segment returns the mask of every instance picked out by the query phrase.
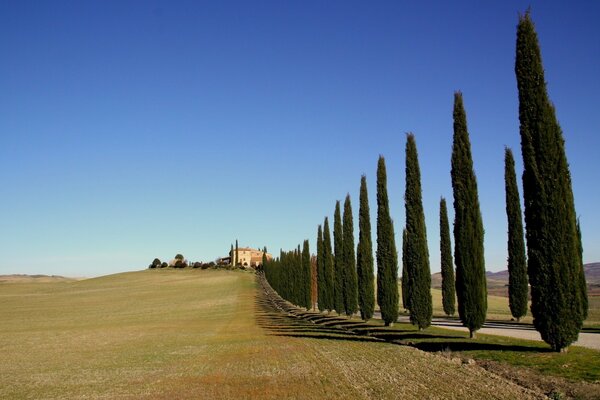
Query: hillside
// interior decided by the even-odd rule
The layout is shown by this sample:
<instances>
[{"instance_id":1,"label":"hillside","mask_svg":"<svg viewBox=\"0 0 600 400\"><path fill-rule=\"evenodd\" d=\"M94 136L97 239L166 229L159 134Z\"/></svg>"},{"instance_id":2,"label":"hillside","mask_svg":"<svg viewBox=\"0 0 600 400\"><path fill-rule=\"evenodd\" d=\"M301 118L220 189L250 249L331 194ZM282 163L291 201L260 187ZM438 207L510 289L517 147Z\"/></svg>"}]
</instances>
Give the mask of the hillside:
<instances>
[{"instance_id":1,"label":"hillside","mask_svg":"<svg viewBox=\"0 0 600 400\"><path fill-rule=\"evenodd\" d=\"M487 271L486 273L488 289L493 293L499 295L508 294L506 287L509 277L508 270L502 270L504 271L494 272ZM584 265L584 270L589 288L595 290L600 289L600 263L589 263ZM441 273L434 273L432 276L432 288L441 288Z\"/></svg>"},{"instance_id":2,"label":"hillside","mask_svg":"<svg viewBox=\"0 0 600 400\"><path fill-rule=\"evenodd\" d=\"M335 336L299 337L278 319L277 313L263 307L253 273L206 270L147 270L78 281L49 283L4 285L0 294L0 346L3 350L3 361L0 365L0 399L46 398L63 399L80 398L193 399L385 399L392 398L415 399L429 398L494 399L530 398L533 394L512 383L473 365L458 365L449 359L405 346Z\"/></svg>"},{"instance_id":3,"label":"hillside","mask_svg":"<svg viewBox=\"0 0 600 400\"><path fill-rule=\"evenodd\" d=\"M13 283L17 282L22 283L27 282L32 283L36 282L40 283L55 282L66 281L70 281L77 280L77 278L69 278L61 276L55 275L36 275L14 274L9 275L0 275L0 283Z\"/></svg>"}]
</instances>

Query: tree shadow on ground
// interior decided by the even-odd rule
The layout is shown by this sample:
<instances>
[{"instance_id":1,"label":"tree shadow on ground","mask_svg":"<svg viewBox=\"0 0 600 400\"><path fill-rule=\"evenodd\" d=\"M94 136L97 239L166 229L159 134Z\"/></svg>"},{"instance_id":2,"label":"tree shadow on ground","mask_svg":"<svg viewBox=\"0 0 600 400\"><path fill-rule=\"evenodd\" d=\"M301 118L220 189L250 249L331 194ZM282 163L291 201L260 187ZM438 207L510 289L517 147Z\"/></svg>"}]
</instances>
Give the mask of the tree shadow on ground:
<instances>
[{"instance_id":1,"label":"tree shadow on ground","mask_svg":"<svg viewBox=\"0 0 600 400\"><path fill-rule=\"evenodd\" d=\"M390 332L371 334L369 336L378 338L383 339L387 341L392 341L412 339L426 340L429 339L460 339L460 337L434 334L424 333L426 332L408 331L388 331Z\"/></svg>"},{"instance_id":2,"label":"tree shadow on ground","mask_svg":"<svg viewBox=\"0 0 600 400\"><path fill-rule=\"evenodd\" d=\"M600 327L585 327L580 331L583 333L587 333L600 334Z\"/></svg>"},{"instance_id":3,"label":"tree shadow on ground","mask_svg":"<svg viewBox=\"0 0 600 400\"><path fill-rule=\"evenodd\" d=\"M408 344L423 351L431 352L450 351L454 352L473 351L506 351L525 352L548 353L553 351L549 348L542 348L535 346L512 345L508 345L492 343L479 342L470 340L438 341L427 341L412 343Z\"/></svg>"},{"instance_id":4,"label":"tree shadow on ground","mask_svg":"<svg viewBox=\"0 0 600 400\"><path fill-rule=\"evenodd\" d=\"M342 341L385 342L410 346L428 352L439 352L450 351L454 352L475 351L505 351L545 353L552 350L536 346L518 345L482 342L475 339L467 339L459 333L453 334L440 334L412 329L403 329L399 327L387 327L368 324L361 320L354 321L335 315L327 315L295 308L275 294L265 289L260 290L255 302L255 314L258 325L266 331L268 336L274 336Z\"/></svg>"},{"instance_id":5,"label":"tree shadow on ground","mask_svg":"<svg viewBox=\"0 0 600 400\"><path fill-rule=\"evenodd\" d=\"M274 335L279 336L301 338L306 338L328 340L348 341L363 342L383 342L383 340L378 340L377 338L361 336L356 336L340 334L336 335L328 334L304 333L280 333Z\"/></svg>"}]
</instances>

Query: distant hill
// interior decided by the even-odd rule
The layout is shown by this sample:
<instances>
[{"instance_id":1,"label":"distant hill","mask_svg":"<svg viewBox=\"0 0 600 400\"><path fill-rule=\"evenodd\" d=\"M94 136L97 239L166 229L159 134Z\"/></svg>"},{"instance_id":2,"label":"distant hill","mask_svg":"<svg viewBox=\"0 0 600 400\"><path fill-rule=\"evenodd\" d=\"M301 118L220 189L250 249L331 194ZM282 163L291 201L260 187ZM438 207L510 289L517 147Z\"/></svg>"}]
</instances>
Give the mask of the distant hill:
<instances>
[{"instance_id":1,"label":"distant hill","mask_svg":"<svg viewBox=\"0 0 600 400\"><path fill-rule=\"evenodd\" d=\"M35 275L15 274L10 275L0 275L0 283L4 283L29 282L52 282L69 281L76 280L78 279L54 275Z\"/></svg>"},{"instance_id":2,"label":"distant hill","mask_svg":"<svg viewBox=\"0 0 600 400\"><path fill-rule=\"evenodd\" d=\"M586 277L588 284L591 284L600 285L600 262L598 262L594 263L584 264L584 269Z\"/></svg>"},{"instance_id":3,"label":"distant hill","mask_svg":"<svg viewBox=\"0 0 600 400\"><path fill-rule=\"evenodd\" d=\"M504 289L508 283L509 275L507 269L502 271L496 272L486 271L488 291L498 292L499 295ZM589 287L600 287L600 262L584 264L584 270L587 282ZM432 276L432 288L441 288L441 273L434 273Z\"/></svg>"}]
</instances>

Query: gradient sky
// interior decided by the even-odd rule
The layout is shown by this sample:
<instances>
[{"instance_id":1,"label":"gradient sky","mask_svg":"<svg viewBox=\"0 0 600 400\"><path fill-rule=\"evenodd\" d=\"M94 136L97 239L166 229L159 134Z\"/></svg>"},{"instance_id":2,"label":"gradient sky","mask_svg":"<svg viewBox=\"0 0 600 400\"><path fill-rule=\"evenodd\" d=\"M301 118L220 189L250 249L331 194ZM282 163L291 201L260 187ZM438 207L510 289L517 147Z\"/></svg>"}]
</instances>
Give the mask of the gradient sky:
<instances>
[{"instance_id":1,"label":"gradient sky","mask_svg":"<svg viewBox=\"0 0 600 400\"><path fill-rule=\"evenodd\" d=\"M241 246L291 249L308 237L314 251L317 227L334 210L335 200L352 195L356 223L360 174L367 174L375 241L375 173L379 154L386 156L390 201L399 249L404 221L404 150L407 132L414 132L418 146L432 272L439 271L439 199L446 196L453 221L450 169L453 91L463 91L485 230L486 269L496 271L506 268L506 223L503 172L504 145L514 149L520 188L521 163L516 80L514 74L515 40L518 15L530 6L540 40L549 92L564 132L578 214L581 218L585 262L600 261L600 166L598 155L600 144L600 1L409 2L319 1L1 1L0 7L0 274L29 273L93 276L145 268L155 256L167 261L182 252L189 260L209 261L226 254L237 237Z\"/></svg>"}]
</instances>

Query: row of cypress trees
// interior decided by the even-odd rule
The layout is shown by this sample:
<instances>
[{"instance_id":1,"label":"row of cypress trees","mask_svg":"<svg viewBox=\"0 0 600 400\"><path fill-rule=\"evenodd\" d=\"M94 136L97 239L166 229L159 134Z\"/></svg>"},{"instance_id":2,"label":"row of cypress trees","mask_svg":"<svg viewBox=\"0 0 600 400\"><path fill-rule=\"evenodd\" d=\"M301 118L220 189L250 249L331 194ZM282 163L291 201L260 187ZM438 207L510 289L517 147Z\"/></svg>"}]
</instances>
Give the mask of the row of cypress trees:
<instances>
[{"instance_id":1,"label":"row of cypress trees","mask_svg":"<svg viewBox=\"0 0 600 400\"><path fill-rule=\"evenodd\" d=\"M278 258L269 261L263 254L263 271L270 284L281 296L294 304L307 309L312 308L312 301L311 297L312 283L311 258L308 240L304 240L302 248L299 244L297 249L285 252L282 249ZM264 253L266 255L266 247Z\"/></svg>"},{"instance_id":2,"label":"row of cypress trees","mask_svg":"<svg viewBox=\"0 0 600 400\"><path fill-rule=\"evenodd\" d=\"M556 351L563 349L576 340L588 308L579 223L576 218L571 182L562 133L553 106L548 98L537 36L528 11L518 20L515 70L519 94L519 111L521 146L524 167L523 178L527 248L526 258L520 202L512 150L505 148L505 183L508 236L509 302L512 315L518 320L527 313L528 281L531 287L532 312L535 326L545 341ZM454 314L456 297L459 317L472 336L485 322L487 307L487 292L484 255L484 233L462 92L455 92L454 97L451 175L454 203L454 262L457 270L454 274L446 200L440 199L440 242L443 308L446 315ZM355 259L351 203L347 195L342 219L340 201L336 202L334 217L334 241L333 252L327 216L317 231L317 299L318 309L353 315L358 309L365 320L373 316L374 302L372 242L366 179L363 174L360 188L359 241ZM425 223L421 194L420 172L415 136L408 133L406 147L406 178L405 201L406 223L402 237L402 305L409 311L411 322L422 329L430 325L432 312L430 289L431 280ZM384 323L389 326L397 320L399 297L397 280L398 260L387 194L387 178L384 157L380 156L377 169L377 300ZM283 296L302 306L303 299L291 274L293 270L303 271L299 249L292 253L282 253L280 259L271 264L285 266L277 272L271 271L269 279L278 279L275 289Z\"/></svg>"}]
</instances>

